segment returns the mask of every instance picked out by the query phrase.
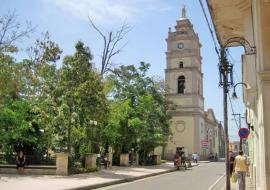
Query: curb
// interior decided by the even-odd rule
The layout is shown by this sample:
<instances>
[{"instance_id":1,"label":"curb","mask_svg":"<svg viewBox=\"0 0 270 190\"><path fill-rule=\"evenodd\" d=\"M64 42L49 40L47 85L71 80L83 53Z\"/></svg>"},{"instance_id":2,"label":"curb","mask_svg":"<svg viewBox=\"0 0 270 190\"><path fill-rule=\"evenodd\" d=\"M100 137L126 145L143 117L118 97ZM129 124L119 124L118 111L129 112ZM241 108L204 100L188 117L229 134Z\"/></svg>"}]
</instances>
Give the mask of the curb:
<instances>
[{"instance_id":1,"label":"curb","mask_svg":"<svg viewBox=\"0 0 270 190\"><path fill-rule=\"evenodd\" d=\"M126 179L117 180L109 182L102 183L98 184L90 185L79 187L71 188L67 190L88 190L95 189L108 186L124 183L135 181L137 180L146 178L155 176L164 174L169 173L176 171L176 169L174 168L172 169L160 172L149 174L141 176L125 178Z\"/></svg>"},{"instance_id":2,"label":"curb","mask_svg":"<svg viewBox=\"0 0 270 190\"><path fill-rule=\"evenodd\" d=\"M198 161L198 163L212 163L209 161Z\"/></svg>"}]
</instances>

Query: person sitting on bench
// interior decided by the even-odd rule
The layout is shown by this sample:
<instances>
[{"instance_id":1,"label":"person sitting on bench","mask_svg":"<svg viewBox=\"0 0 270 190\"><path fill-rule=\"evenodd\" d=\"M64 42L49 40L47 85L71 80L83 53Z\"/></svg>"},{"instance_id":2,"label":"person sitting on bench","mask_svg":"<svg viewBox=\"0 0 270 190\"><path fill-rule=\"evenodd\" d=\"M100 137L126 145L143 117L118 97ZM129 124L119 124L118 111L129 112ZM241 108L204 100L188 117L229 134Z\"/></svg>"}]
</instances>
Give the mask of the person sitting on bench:
<instances>
[{"instance_id":1,"label":"person sitting on bench","mask_svg":"<svg viewBox=\"0 0 270 190\"><path fill-rule=\"evenodd\" d=\"M22 150L21 150L17 156L16 155L17 167L19 173L22 173L24 169L26 158Z\"/></svg>"}]
</instances>

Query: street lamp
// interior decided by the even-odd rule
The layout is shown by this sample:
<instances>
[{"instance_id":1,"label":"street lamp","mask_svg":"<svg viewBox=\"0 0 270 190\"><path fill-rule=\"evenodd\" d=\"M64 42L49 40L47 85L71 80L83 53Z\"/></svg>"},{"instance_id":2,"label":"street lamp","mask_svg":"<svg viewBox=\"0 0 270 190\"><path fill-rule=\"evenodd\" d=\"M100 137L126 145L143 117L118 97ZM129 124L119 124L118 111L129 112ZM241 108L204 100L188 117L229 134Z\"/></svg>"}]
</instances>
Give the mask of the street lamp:
<instances>
[{"instance_id":1,"label":"street lamp","mask_svg":"<svg viewBox=\"0 0 270 190\"><path fill-rule=\"evenodd\" d=\"M39 130L42 134L46 131L44 129L39 129Z\"/></svg>"},{"instance_id":2,"label":"street lamp","mask_svg":"<svg viewBox=\"0 0 270 190\"><path fill-rule=\"evenodd\" d=\"M89 121L90 126L96 126L97 125L97 121L90 120L90 123Z\"/></svg>"},{"instance_id":3,"label":"street lamp","mask_svg":"<svg viewBox=\"0 0 270 190\"><path fill-rule=\"evenodd\" d=\"M235 84L233 87L232 99L238 99L238 97L236 93L235 89L237 85L241 84L245 86L247 89L247 84L242 82L238 82L240 83Z\"/></svg>"},{"instance_id":4,"label":"street lamp","mask_svg":"<svg viewBox=\"0 0 270 190\"><path fill-rule=\"evenodd\" d=\"M232 95L232 99L238 99L238 97L235 91L234 91Z\"/></svg>"}]
</instances>

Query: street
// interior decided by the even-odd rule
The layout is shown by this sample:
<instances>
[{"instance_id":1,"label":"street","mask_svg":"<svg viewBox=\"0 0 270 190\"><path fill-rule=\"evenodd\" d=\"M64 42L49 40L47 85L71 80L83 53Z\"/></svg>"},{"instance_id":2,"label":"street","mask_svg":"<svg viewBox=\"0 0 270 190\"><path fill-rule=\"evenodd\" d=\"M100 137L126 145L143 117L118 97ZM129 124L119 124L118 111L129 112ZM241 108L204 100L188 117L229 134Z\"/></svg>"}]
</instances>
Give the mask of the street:
<instances>
[{"instance_id":1,"label":"street","mask_svg":"<svg viewBox=\"0 0 270 190\"><path fill-rule=\"evenodd\" d=\"M122 184L111 186L105 188L101 188L98 190L173 190L177 189L190 190L210 190L213 185L219 179L224 175L225 170L225 166L224 162L212 162L210 163L204 163L189 170L185 171L178 171L166 174L148 178L129 183Z\"/></svg>"}]
</instances>

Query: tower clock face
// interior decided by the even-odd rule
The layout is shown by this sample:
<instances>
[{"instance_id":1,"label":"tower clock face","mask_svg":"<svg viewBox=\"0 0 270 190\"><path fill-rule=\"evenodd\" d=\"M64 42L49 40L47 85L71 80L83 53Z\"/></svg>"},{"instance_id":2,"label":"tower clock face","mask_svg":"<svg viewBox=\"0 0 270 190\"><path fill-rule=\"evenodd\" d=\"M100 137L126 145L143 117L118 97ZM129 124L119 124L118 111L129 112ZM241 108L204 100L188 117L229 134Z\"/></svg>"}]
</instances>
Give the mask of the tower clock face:
<instances>
[{"instance_id":1,"label":"tower clock face","mask_svg":"<svg viewBox=\"0 0 270 190\"><path fill-rule=\"evenodd\" d=\"M177 44L177 48L179 49L183 49L184 47L184 43L181 42Z\"/></svg>"}]
</instances>

